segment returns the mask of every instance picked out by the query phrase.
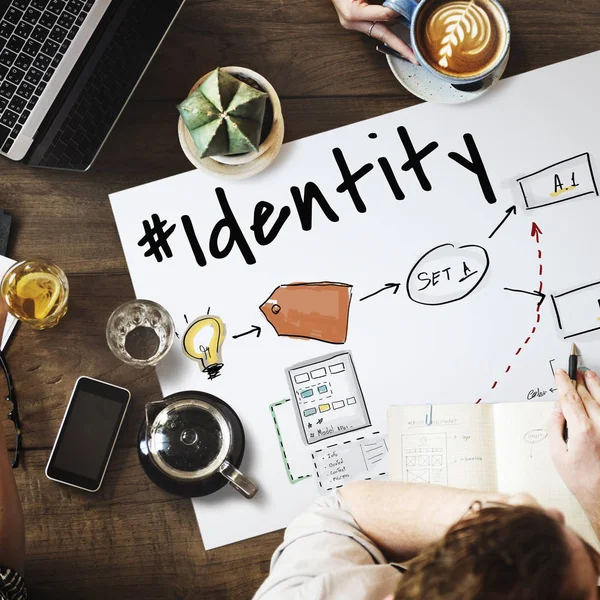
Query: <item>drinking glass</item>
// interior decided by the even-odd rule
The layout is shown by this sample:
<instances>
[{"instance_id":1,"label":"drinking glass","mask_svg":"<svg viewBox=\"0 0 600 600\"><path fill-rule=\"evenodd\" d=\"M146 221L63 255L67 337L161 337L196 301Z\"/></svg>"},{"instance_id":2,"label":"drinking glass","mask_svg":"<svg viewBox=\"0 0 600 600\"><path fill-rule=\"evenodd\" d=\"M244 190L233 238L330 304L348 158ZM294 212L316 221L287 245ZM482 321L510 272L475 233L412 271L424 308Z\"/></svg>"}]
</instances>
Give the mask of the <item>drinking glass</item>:
<instances>
[{"instance_id":1,"label":"drinking glass","mask_svg":"<svg viewBox=\"0 0 600 600\"><path fill-rule=\"evenodd\" d=\"M5 273L0 283L0 292L6 303L10 314L34 329L41 330L54 327L67 312L67 304L69 289L68 281L65 274L57 265L42 259L35 259L16 263Z\"/></svg>"},{"instance_id":2,"label":"drinking glass","mask_svg":"<svg viewBox=\"0 0 600 600\"><path fill-rule=\"evenodd\" d=\"M115 356L125 363L140 368L157 364L167 353L173 344L175 328L171 317L164 307L155 302L148 300L132 300L121 305L110 316L107 324L106 333L107 344Z\"/></svg>"}]
</instances>

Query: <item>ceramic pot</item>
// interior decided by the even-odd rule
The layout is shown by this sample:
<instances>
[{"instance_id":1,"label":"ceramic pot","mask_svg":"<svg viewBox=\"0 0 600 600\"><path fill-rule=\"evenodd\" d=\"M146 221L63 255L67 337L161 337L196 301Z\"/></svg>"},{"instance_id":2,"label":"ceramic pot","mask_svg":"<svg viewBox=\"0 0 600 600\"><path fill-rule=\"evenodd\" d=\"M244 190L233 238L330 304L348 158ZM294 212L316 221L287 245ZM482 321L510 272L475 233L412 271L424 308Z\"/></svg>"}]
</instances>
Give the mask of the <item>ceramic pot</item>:
<instances>
[{"instance_id":1,"label":"ceramic pot","mask_svg":"<svg viewBox=\"0 0 600 600\"><path fill-rule=\"evenodd\" d=\"M284 124L280 100L274 88L264 77L252 70L242 67L222 67L222 70L236 77L251 79L259 85L268 95L268 103L272 111L267 108L260 144L258 150L239 155L201 158L190 134L182 118L178 122L178 135L181 146L188 160L197 168L213 175L234 179L245 179L260 172L273 162L281 148L284 136ZM193 93L211 73L207 73L195 83L189 93ZM263 131L270 120L272 123L268 131Z\"/></svg>"}]
</instances>

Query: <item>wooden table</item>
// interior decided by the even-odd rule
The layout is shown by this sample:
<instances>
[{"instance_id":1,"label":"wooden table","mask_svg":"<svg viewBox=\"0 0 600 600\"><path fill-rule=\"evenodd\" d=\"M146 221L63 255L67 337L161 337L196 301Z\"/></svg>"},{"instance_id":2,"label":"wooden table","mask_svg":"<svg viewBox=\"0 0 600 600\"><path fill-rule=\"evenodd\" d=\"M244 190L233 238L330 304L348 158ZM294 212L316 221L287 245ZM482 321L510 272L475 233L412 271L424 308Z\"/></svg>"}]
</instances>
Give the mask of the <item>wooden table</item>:
<instances>
[{"instance_id":1,"label":"wooden table","mask_svg":"<svg viewBox=\"0 0 600 600\"><path fill-rule=\"evenodd\" d=\"M118 304L134 296L107 194L190 169L177 142L175 107L199 76L219 65L244 65L268 77L281 96L288 140L293 140L416 104L416 100L395 81L383 56L375 52L372 39L342 30L329 0L188 0L91 171L82 174L32 169L6 160L0 161L0 205L15 217L9 255L17 260L41 255L62 265L71 283L70 312L57 328L39 333L20 327L12 340L7 355L16 385L23 425L24 459L16 474L26 519L28 587L32 598L245 599L249 599L268 572L269 558L282 537L280 531L209 552L205 551L190 501L170 496L152 485L142 471L136 455L135 439L145 403L161 397L154 370L137 371L118 363L106 346L104 332L108 315ZM48 481L44 475L44 468L75 380L82 373L128 387L134 396L101 491L93 495ZM585 0L505 1L513 30L512 55L505 75L509 76L600 49L600 5ZM577 82L556 82L571 85L577 94Z\"/></svg>"}]
</instances>

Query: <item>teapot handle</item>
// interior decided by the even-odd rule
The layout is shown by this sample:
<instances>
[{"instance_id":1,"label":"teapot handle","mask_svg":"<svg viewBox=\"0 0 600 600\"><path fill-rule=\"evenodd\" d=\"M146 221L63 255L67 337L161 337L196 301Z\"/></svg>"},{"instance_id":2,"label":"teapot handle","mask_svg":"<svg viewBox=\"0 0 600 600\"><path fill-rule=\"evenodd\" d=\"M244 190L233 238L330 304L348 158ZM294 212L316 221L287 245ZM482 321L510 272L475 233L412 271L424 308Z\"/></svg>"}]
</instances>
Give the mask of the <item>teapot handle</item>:
<instances>
[{"instance_id":1,"label":"teapot handle","mask_svg":"<svg viewBox=\"0 0 600 600\"><path fill-rule=\"evenodd\" d=\"M258 490L258 486L255 484L247 477L230 463L226 460L219 466L219 472L228 480L229 484L245 497L249 499L254 497Z\"/></svg>"}]
</instances>

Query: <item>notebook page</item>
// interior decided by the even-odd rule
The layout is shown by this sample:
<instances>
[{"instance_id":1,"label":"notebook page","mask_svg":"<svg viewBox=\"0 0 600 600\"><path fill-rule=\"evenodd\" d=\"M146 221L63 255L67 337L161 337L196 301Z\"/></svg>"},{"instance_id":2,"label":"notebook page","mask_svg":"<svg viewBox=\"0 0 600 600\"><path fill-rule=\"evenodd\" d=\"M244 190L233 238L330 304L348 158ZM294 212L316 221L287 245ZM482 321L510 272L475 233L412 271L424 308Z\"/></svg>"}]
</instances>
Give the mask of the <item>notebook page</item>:
<instances>
[{"instance_id":1,"label":"notebook page","mask_svg":"<svg viewBox=\"0 0 600 600\"><path fill-rule=\"evenodd\" d=\"M499 491L510 494L528 492L538 500L543 506L557 508L564 513L567 524L599 551L600 545L588 520L578 502L562 481L551 460L546 428L546 423L553 409L554 402L532 402L530 403L501 403L493 405L494 424L496 435L496 460Z\"/></svg>"},{"instance_id":2,"label":"notebook page","mask_svg":"<svg viewBox=\"0 0 600 600\"><path fill-rule=\"evenodd\" d=\"M429 416L429 407L424 405L414 406L392 406L387 412L390 479L410 483L430 483L468 489L496 491L496 472L494 450L494 435L492 413L489 405L462 405L436 405L431 408L432 425L426 425L425 418Z\"/></svg>"}]
</instances>

